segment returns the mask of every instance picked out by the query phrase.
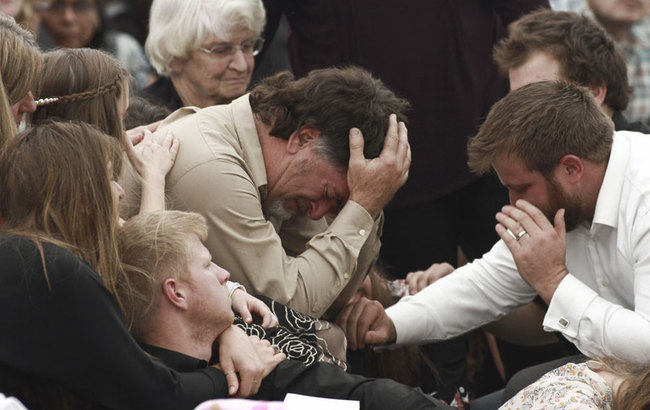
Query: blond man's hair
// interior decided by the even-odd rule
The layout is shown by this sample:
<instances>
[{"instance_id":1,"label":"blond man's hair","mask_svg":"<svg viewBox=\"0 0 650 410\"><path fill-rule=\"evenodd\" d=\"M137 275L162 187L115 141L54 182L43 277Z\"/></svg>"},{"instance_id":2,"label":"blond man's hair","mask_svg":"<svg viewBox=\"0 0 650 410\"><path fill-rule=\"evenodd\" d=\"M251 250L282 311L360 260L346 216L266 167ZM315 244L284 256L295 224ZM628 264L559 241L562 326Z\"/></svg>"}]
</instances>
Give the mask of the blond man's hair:
<instances>
[{"instance_id":1,"label":"blond man's hair","mask_svg":"<svg viewBox=\"0 0 650 410\"><path fill-rule=\"evenodd\" d=\"M150 333L158 313L162 283L169 278L179 279L186 270L189 262L193 256L187 236L194 233L202 241L206 240L208 231L204 217L197 213L177 211L156 211L135 216L127 221L118 233L120 256L125 274L125 280L118 288L120 299L124 301L124 309L127 322L134 337L141 338Z\"/></svg>"}]
</instances>

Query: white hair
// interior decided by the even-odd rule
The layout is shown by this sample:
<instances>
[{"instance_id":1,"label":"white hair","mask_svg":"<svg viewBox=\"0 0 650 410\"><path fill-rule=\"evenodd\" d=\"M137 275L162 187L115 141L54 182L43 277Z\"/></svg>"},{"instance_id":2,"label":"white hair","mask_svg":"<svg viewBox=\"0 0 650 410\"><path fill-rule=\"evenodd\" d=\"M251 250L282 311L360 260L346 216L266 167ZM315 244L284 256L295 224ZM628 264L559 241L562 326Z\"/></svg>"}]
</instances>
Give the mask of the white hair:
<instances>
[{"instance_id":1,"label":"white hair","mask_svg":"<svg viewBox=\"0 0 650 410\"><path fill-rule=\"evenodd\" d=\"M169 77L172 71L170 65L173 58L184 60L188 58L191 52L198 49L207 41L218 39L224 41L229 41L232 33L235 29L246 28L260 36L266 21L266 13L261 0L154 0L150 9L149 32L145 45L145 50L153 66L159 75Z\"/></svg>"}]
</instances>

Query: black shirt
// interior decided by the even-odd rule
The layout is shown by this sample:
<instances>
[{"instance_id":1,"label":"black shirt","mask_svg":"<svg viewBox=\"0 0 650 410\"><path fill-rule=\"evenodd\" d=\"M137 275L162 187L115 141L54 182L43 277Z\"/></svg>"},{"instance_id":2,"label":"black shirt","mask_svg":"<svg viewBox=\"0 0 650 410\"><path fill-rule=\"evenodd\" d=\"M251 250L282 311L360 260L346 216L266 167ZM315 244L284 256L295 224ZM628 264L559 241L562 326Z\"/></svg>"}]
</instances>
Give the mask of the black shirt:
<instances>
[{"instance_id":1,"label":"black shirt","mask_svg":"<svg viewBox=\"0 0 650 410\"><path fill-rule=\"evenodd\" d=\"M338 399L357 400L361 402L361 409L382 409L391 410L400 408L411 409L449 409L447 405L422 393L419 389L414 389L388 379L372 379L347 373L341 368L333 364L321 362L317 362L309 366L299 361L293 360L285 360L276 367L268 376L263 379L258 393L251 398L257 400L282 401L287 393L293 393ZM203 368L208 365L205 361L160 347L142 344L142 348L150 354L160 360L168 366L177 370L188 371Z\"/></svg>"},{"instance_id":2,"label":"black shirt","mask_svg":"<svg viewBox=\"0 0 650 410\"><path fill-rule=\"evenodd\" d=\"M616 131L631 131L640 132L646 134L650 134L650 127L643 123L638 121L633 122L629 122L625 116L619 111L615 111L612 117L612 121L614 122L614 126Z\"/></svg>"},{"instance_id":3,"label":"black shirt","mask_svg":"<svg viewBox=\"0 0 650 410\"><path fill-rule=\"evenodd\" d=\"M47 274L46 278L38 249L30 239L3 234L0 238L0 330L0 392L20 392L31 386L60 385L86 401L105 408L134 409L192 409L199 403L208 399L227 396L227 385L224 374L216 368L207 368L186 373L173 370L159 362L150 359L129 334L116 300L93 268L63 248L47 243L42 244Z\"/></svg>"},{"instance_id":4,"label":"black shirt","mask_svg":"<svg viewBox=\"0 0 650 410\"><path fill-rule=\"evenodd\" d=\"M164 106L173 111L184 106L184 105L180 97L176 91L170 79L166 77L159 77L156 81L143 89L138 95L154 104Z\"/></svg>"}]
</instances>

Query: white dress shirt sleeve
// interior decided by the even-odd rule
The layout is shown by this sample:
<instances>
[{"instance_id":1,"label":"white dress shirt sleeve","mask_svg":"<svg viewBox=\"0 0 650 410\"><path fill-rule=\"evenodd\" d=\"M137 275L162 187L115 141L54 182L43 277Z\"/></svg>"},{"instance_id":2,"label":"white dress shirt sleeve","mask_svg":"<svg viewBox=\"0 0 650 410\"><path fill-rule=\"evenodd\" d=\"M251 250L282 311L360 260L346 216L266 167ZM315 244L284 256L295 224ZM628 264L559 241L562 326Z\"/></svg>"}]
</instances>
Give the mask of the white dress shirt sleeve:
<instances>
[{"instance_id":1,"label":"white dress shirt sleeve","mask_svg":"<svg viewBox=\"0 0 650 410\"><path fill-rule=\"evenodd\" d=\"M397 337L396 345L419 344L452 338L500 318L518 306L530 302L537 294L519 275L511 255L503 241L498 241L492 249L481 258L458 269L451 274L435 282L415 295L405 297L396 304L388 308L386 312L395 325Z\"/></svg>"}]
</instances>

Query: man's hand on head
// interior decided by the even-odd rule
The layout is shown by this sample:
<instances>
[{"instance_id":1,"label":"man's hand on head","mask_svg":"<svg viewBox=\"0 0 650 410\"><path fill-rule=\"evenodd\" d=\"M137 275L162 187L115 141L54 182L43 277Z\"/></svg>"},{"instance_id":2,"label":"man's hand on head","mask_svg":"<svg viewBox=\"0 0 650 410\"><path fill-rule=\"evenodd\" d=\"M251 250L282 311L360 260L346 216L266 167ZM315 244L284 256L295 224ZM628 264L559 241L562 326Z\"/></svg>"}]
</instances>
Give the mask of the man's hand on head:
<instances>
[{"instance_id":1,"label":"man's hand on head","mask_svg":"<svg viewBox=\"0 0 650 410\"><path fill-rule=\"evenodd\" d=\"M380 302L356 294L342 310L337 317L336 322L344 331L346 335L349 349L353 350L365 348L366 345L379 345L388 343L396 340L396 331L392 320L387 316L383 307Z\"/></svg>"},{"instance_id":2,"label":"man's hand on head","mask_svg":"<svg viewBox=\"0 0 650 410\"><path fill-rule=\"evenodd\" d=\"M349 199L354 201L367 210L373 218L377 218L383 208L392 198L396 192L407 180L411 159L411 152L408 140L407 128L403 122L398 122L395 114L390 114L389 119L389 124L382 151L378 157L373 159L366 159L364 155L364 140L360 130L356 128L350 129L350 159L347 177L350 194Z\"/></svg>"},{"instance_id":3,"label":"man's hand on head","mask_svg":"<svg viewBox=\"0 0 650 410\"><path fill-rule=\"evenodd\" d=\"M557 210L553 226L540 210L525 200L518 200L515 206L507 205L495 216L498 222L495 229L508 247L513 256L520 275L541 297L548 304L559 284L568 273L566 265L566 232L564 218L564 209Z\"/></svg>"}]
</instances>

